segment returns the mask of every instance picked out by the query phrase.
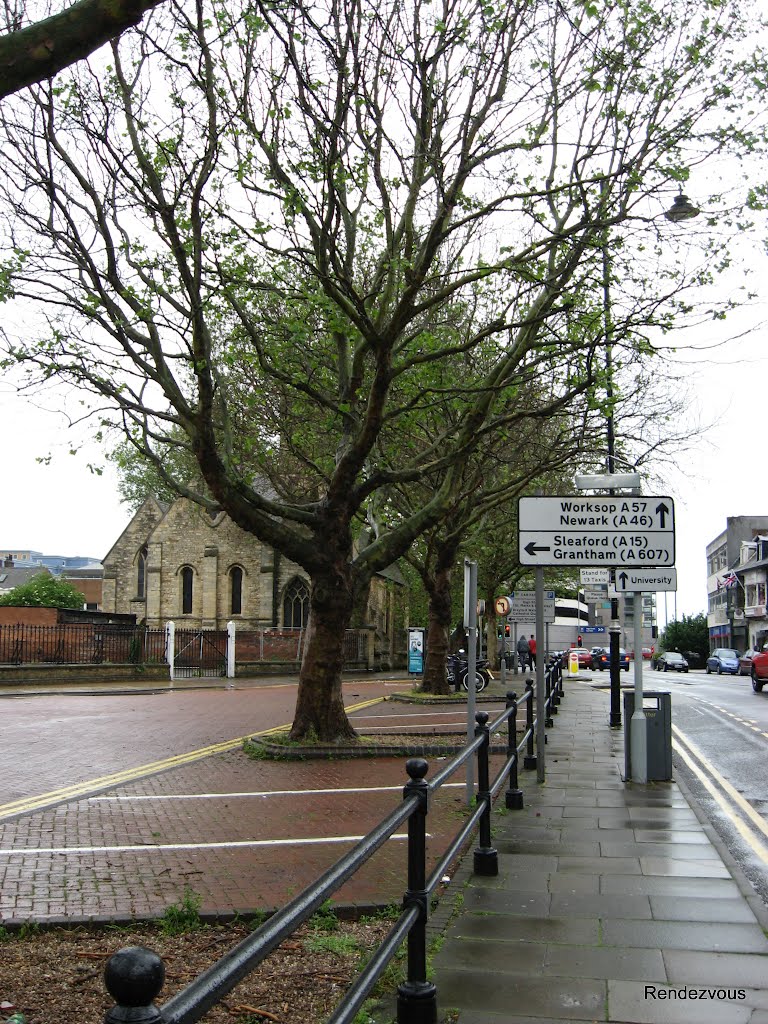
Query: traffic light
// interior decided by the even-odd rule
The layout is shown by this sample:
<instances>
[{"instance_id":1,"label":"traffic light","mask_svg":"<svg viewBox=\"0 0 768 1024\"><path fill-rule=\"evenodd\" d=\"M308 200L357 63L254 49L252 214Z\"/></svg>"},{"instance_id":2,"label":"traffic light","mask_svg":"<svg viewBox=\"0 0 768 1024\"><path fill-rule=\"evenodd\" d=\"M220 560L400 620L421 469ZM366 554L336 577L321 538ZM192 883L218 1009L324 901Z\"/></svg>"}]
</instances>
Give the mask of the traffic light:
<instances>
[{"instance_id":1,"label":"traffic light","mask_svg":"<svg viewBox=\"0 0 768 1024\"><path fill-rule=\"evenodd\" d=\"M582 646L582 637L580 634L577 639L577 645L580 649Z\"/></svg>"}]
</instances>

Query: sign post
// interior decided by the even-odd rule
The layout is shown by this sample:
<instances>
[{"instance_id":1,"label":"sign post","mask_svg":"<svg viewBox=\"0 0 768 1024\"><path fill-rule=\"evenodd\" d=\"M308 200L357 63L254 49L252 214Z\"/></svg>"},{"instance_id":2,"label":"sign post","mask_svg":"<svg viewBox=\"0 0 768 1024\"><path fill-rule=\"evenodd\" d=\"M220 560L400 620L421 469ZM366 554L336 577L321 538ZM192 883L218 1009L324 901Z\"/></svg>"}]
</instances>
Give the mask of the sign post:
<instances>
[{"instance_id":1,"label":"sign post","mask_svg":"<svg viewBox=\"0 0 768 1024\"><path fill-rule=\"evenodd\" d=\"M477 563L464 559L464 625L468 632L467 649L467 741L469 744L474 738L476 699L475 679L476 671L477 621ZM474 795L474 774L473 759L469 757L466 767L466 804L471 807Z\"/></svg>"}]
</instances>

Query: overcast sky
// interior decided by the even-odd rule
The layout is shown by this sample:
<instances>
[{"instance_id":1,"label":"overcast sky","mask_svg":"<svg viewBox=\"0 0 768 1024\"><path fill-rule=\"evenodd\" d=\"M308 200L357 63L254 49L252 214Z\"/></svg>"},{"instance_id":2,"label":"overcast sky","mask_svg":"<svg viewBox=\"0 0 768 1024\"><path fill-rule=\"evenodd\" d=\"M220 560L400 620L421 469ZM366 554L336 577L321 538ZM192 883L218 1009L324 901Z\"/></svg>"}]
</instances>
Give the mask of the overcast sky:
<instances>
[{"instance_id":1,"label":"overcast sky","mask_svg":"<svg viewBox=\"0 0 768 1024\"><path fill-rule=\"evenodd\" d=\"M678 355L670 357L686 362L686 379L692 395L692 417L710 425L691 450L678 460L678 468L664 473L645 493L671 496L675 501L678 593L658 596L658 622L662 628L668 619L706 611L706 545L725 529L727 516L768 514L768 489L765 469L768 315L768 261L760 237L744 243L742 255L753 271L749 285L760 292L757 300L722 321L714 321L694 331L679 332ZM3 439L3 478L5 485L0 522L0 554L13 549L32 549L47 554L104 557L128 522L129 515L118 499L116 475L108 465L100 477L88 470L89 461L104 466L103 450L90 443L75 456L68 454L72 441L64 418L15 395L10 383L0 381L0 435ZM730 289L744 283L742 269L731 274ZM50 454L52 458L47 466L35 460ZM51 408L51 396L42 403Z\"/></svg>"},{"instance_id":2,"label":"overcast sky","mask_svg":"<svg viewBox=\"0 0 768 1024\"><path fill-rule=\"evenodd\" d=\"M713 424L692 452L685 455L657 493L673 496L676 510L676 558L679 591L666 597L667 617L706 611L706 545L725 528L727 516L768 514L768 489L765 471L767 340L768 329L757 329L750 335L692 360L693 388L703 418ZM2 550L30 548L48 554L104 557L130 518L118 499L116 478L110 467L99 477L86 467L91 459L103 463L100 451L94 446L74 456L68 454L70 443L63 417L39 409L15 395L9 387L0 385L0 434L3 438L3 479L5 483L0 532ZM725 336L768 319L766 299L710 330ZM659 625L665 625L665 598L658 595ZM36 457L53 455L50 465L38 464Z\"/></svg>"}]
</instances>

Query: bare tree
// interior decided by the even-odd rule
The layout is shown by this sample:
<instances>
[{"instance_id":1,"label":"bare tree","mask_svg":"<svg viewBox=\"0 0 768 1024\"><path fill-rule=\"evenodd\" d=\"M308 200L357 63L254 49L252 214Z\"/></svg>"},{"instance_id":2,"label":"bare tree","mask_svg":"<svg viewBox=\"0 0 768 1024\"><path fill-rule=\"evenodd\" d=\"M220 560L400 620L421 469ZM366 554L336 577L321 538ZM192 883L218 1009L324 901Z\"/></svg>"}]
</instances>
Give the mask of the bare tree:
<instances>
[{"instance_id":1,"label":"bare tree","mask_svg":"<svg viewBox=\"0 0 768 1024\"><path fill-rule=\"evenodd\" d=\"M600 330L584 330L592 308L591 288L608 236L624 239L612 264L623 285L624 346L649 349L631 324L671 323L683 290L726 244L724 221L701 225L687 259L659 240L668 226L660 213L693 165L727 149L761 145L760 133L742 117L741 103L758 91L753 59L733 54L746 30L741 7L650 1L642 20L622 3L607 3L596 18L587 4L523 0L494 4L327 0L302 6L200 0L159 6L113 46L110 66L82 63L55 83L33 88L3 108L1 294L36 314L6 335L7 363L27 370L29 388L55 377L93 397L85 411L120 429L178 492L230 515L241 527L304 567L311 576L311 628L292 732L331 740L351 735L341 697L342 634L355 600L375 573L403 554L463 491L463 465L500 418L515 430L507 394L537 379L537 416L555 415L598 382ZM415 482L432 473L439 483L411 513L356 538L361 519L383 505L391 488ZM424 409L447 401L454 413L428 444L398 451L393 442ZM168 444L187 447L200 469L205 492L174 478L163 456ZM263 475L284 481L276 496L258 483Z\"/></svg>"}]
</instances>

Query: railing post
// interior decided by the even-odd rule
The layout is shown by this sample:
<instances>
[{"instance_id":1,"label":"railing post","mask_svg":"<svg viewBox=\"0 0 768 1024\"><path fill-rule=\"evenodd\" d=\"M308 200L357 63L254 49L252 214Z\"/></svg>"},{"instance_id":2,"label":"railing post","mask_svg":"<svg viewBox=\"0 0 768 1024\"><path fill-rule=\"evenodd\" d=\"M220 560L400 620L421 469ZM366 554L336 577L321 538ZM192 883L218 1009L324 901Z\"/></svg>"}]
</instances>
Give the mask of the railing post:
<instances>
[{"instance_id":1,"label":"railing post","mask_svg":"<svg viewBox=\"0 0 768 1024\"><path fill-rule=\"evenodd\" d=\"M552 683L553 704L555 707L555 714L561 700L560 690L561 692L560 680L561 676L558 670L558 664L554 659L551 663L550 668Z\"/></svg>"},{"instance_id":2,"label":"railing post","mask_svg":"<svg viewBox=\"0 0 768 1024\"><path fill-rule=\"evenodd\" d=\"M476 713L475 735L485 737L477 752L478 764L478 780L477 801L484 803L485 807L479 822L479 847L475 848L473 860L474 873L483 876L498 876L498 854L491 844L491 804L489 762L490 732L487 724L489 716L487 712L481 711Z\"/></svg>"},{"instance_id":3,"label":"railing post","mask_svg":"<svg viewBox=\"0 0 768 1024\"><path fill-rule=\"evenodd\" d=\"M404 908L416 904L419 909L419 918L408 933L407 948L407 980L399 985L397 991L397 1024L437 1024L437 991L435 985L427 980L426 928L429 910L426 883L426 818L429 807L429 787L425 780L428 769L428 762L421 758L411 758L406 763L406 770L410 778L404 789L405 800L416 794L419 798L419 806L411 813L408 823L408 887L403 900Z\"/></svg>"},{"instance_id":4,"label":"railing post","mask_svg":"<svg viewBox=\"0 0 768 1024\"><path fill-rule=\"evenodd\" d=\"M518 764L519 756L517 750L517 735L516 720L518 707L516 693L508 692L506 696L507 708L512 710L507 722L508 727L507 760L512 762L509 771L508 788L505 795L505 804L508 809L522 809L524 805L523 794L518 785Z\"/></svg>"},{"instance_id":5,"label":"railing post","mask_svg":"<svg viewBox=\"0 0 768 1024\"><path fill-rule=\"evenodd\" d=\"M534 748L534 722L533 699L533 683L529 678L525 684L527 693L526 714L526 730L527 734L526 755L523 762L524 769L529 770L537 768L537 758Z\"/></svg>"},{"instance_id":6,"label":"railing post","mask_svg":"<svg viewBox=\"0 0 768 1024\"><path fill-rule=\"evenodd\" d=\"M554 726L552 715L557 711L552 705L552 695L551 674L545 669L545 705L544 712L545 718L544 722L545 728L550 728Z\"/></svg>"},{"instance_id":7,"label":"railing post","mask_svg":"<svg viewBox=\"0 0 768 1024\"><path fill-rule=\"evenodd\" d=\"M153 1002L161 991L165 978L164 962L155 952L143 947L133 946L123 948L110 957L105 966L104 979L106 988L117 1004L105 1014L105 1024L162 1024L164 1019L161 1011Z\"/></svg>"}]
</instances>

